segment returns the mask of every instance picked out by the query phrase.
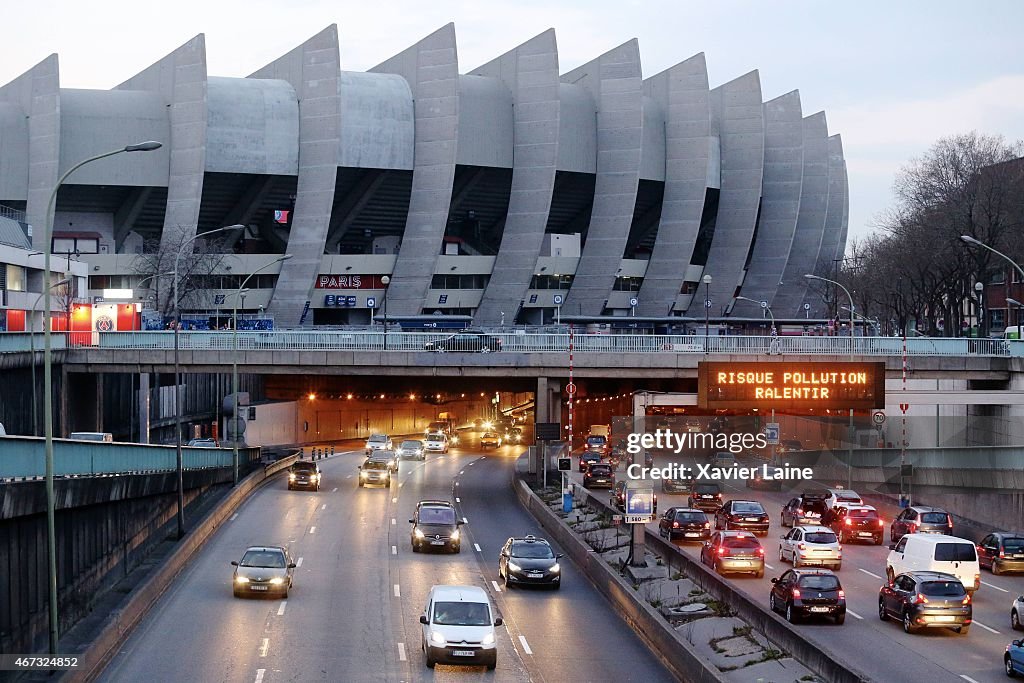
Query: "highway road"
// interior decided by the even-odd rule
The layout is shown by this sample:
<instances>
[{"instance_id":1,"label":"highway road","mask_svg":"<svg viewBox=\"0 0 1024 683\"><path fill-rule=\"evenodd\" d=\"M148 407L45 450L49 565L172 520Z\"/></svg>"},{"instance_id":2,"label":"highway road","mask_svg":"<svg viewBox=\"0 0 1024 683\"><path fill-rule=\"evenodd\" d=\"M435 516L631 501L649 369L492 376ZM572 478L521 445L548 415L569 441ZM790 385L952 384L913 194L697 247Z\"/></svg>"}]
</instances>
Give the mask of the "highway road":
<instances>
[{"instance_id":1,"label":"highway road","mask_svg":"<svg viewBox=\"0 0 1024 683\"><path fill-rule=\"evenodd\" d=\"M288 491L282 478L255 492L211 539L126 642L100 678L104 681L231 681L248 682L477 680L512 681L668 681L672 676L569 561L564 559L562 590L505 589L497 580L497 555L508 535L542 534L533 519L520 508L509 485L513 464L522 447L508 447L481 453L472 434L469 447L430 457L424 462L402 461L398 478L391 488L357 488L356 469L363 459L362 451L348 451L319 462L324 475L320 492ZM498 633L497 670L443 666L427 670L421 650L419 616L433 584L470 584L486 587L506 625ZM298 561L293 591L287 600L232 598L230 561L239 559L247 545L287 544ZM412 554L408 520L421 499L451 499L467 522L461 554Z\"/></svg>"},{"instance_id":2,"label":"highway road","mask_svg":"<svg viewBox=\"0 0 1024 683\"><path fill-rule=\"evenodd\" d=\"M884 579L889 539L888 527L897 509L892 506L878 509L886 522L885 544L878 546L847 543L843 545L843 564L838 574L846 593L848 612L844 626L837 626L825 620L797 624L808 639L828 652L834 652L875 680L932 683L989 683L1005 680L1001 658L1009 641L1024 636L1010 629L1010 607L1014 598L1024 593L1024 575L994 575L982 569L983 586L973 597L973 625L968 635L959 635L948 629L930 629L907 635L895 621L882 622L878 617L877 596ZM759 500L770 515L771 527L767 537L758 537L766 551L766 571L763 580L747 576L730 576L726 579L757 603L767 606L772 577L779 577L791 565L778 561L779 538L790 530L781 526L780 509L796 494L787 492L752 491L740 483L724 483L724 499ZM664 493L656 481L659 514L673 506L687 506L687 495ZM655 467L663 467L672 462L693 466L693 458L655 455ZM699 562L700 544L677 542L682 551ZM821 484L810 484L806 490L821 490ZM573 479L581 481L574 462ZM625 467L620 467L616 475L625 477ZM648 527L657 534L657 522ZM707 516L714 527L713 513ZM794 491L798 493L805 489L799 485Z\"/></svg>"}]
</instances>

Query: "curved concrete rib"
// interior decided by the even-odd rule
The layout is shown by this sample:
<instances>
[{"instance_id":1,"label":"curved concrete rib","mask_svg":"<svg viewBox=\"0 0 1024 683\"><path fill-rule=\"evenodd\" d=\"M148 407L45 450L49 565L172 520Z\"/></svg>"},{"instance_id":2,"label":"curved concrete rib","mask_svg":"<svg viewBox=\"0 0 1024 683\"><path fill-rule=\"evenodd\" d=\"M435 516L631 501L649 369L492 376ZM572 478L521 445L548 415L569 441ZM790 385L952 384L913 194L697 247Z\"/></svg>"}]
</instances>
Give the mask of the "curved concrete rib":
<instances>
[{"instance_id":1,"label":"curved concrete rib","mask_svg":"<svg viewBox=\"0 0 1024 683\"><path fill-rule=\"evenodd\" d=\"M514 129L513 170L510 199L502 238L491 276L476 313L476 322L486 324L497 324L505 312L511 322L529 287L542 245L553 193L557 161L560 106L557 44L554 30L550 29L470 73L502 79L514 96Z\"/></svg>"},{"instance_id":2,"label":"curved concrete rib","mask_svg":"<svg viewBox=\"0 0 1024 683\"><path fill-rule=\"evenodd\" d=\"M803 138L801 105L798 91L793 91L764 103L765 131L764 171L762 186L761 216L750 262L741 291L744 296L773 304L792 247L799 212L803 172ZM759 306L746 301L737 301L732 314L739 317L752 317L763 315Z\"/></svg>"},{"instance_id":3,"label":"curved concrete rib","mask_svg":"<svg viewBox=\"0 0 1024 683\"><path fill-rule=\"evenodd\" d=\"M709 88L705 57L702 52L644 81L644 94L658 101L666 115L665 129L666 147L665 188L661 216L653 250L638 297L638 316L661 316L670 313L681 290L697 238L704 204L710 160L710 117Z\"/></svg>"},{"instance_id":4,"label":"curved concrete rib","mask_svg":"<svg viewBox=\"0 0 1024 683\"><path fill-rule=\"evenodd\" d=\"M171 149L167 199L161 243L163 249L175 249L182 243L181 232L188 238L196 234L202 196L205 167L208 110L207 105L207 66L204 34L195 37L156 63L116 87L122 90L136 90L157 92L169 107L171 140L162 142Z\"/></svg>"},{"instance_id":5,"label":"curved concrete rib","mask_svg":"<svg viewBox=\"0 0 1024 683\"><path fill-rule=\"evenodd\" d=\"M60 149L60 104L59 63L57 54L52 54L26 72L0 88L0 100L17 105L28 119L28 147L26 221L35 228L33 232L33 248L37 250L50 249L50 245L45 244L44 232L49 198L59 177Z\"/></svg>"},{"instance_id":6,"label":"curved concrete rib","mask_svg":"<svg viewBox=\"0 0 1024 683\"><path fill-rule=\"evenodd\" d=\"M828 165L827 124L824 112L819 112L802 119L803 154L802 185L799 212L793 242L779 288L772 306L774 314L778 317L801 317L805 315L802 305L805 300L809 282L803 275L813 272L823 236L828 200Z\"/></svg>"},{"instance_id":7,"label":"curved concrete rib","mask_svg":"<svg viewBox=\"0 0 1024 683\"><path fill-rule=\"evenodd\" d=\"M840 236L834 258L839 259L844 257L848 234L849 208L849 188L848 169L844 158L842 164L842 183L843 201Z\"/></svg>"},{"instance_id":8,"label":"curved concrete rib","mask_svg":"<svg viewBox=\"0 0 1024 683\"><path fill-rule=\"evenodd\" d=\"M716 225L704 272L713 276L709 289L712 316L728 310L743 274L743 269L755 229L761 195L764 160L764 118L759 77L756 70L712 90L712 117L717 121L721 148L721 188Z\"/></svg>"},{"instance_id":9,"label":"curved concrete rib","mask_svg":"<svg viewBox=\"0 0 1024 683\"><path fill-rule=\"evenodd\" d=\"M331 25L282 57L249 76L250 78L287 80L295 90L299 101L299 164L294 212L286 251L293 258L283 262L269 309L280 326L294 326L312 321L305 308L322 262L332 210L341 148L340 59L337 26Z\"/></svg>"},{"instance_id":10,"label":"curved concrete rib","mask_svg":"<svg viewBox=\"0 0 1024 683\"><path fill-rule=\"evenodd\" d=\"M837 134L827 138L828 162L828 199L822 239L813 273L835 280L837 252L839 248L843 226L844 204L844 191L846 186L845 163L843 158L841 136ZM824 283L819 282L816 286L808 288L805 301L811 305L811 313L821 309L821 288Z\"/></svg>"},{"instance_id":11,"label":"curved concrete rib","mask_svg":"<svg viewBox=\"0 0 1024 683\"><path fill-rule=\"evenodd\" d=\"M414 167L408 214L401 245L390 284L386 293L389 311L395 315L413 315L421 313L440 254L450 206L455 172L458 125L458 63L454 24L448 24L398 55L371 69L372 72L399 74L409 83L415 102L415 140Z\"/></svg>"},{"instance_id":12,"label":"curved concrete rib","mask_svg":"<svg viewBox=\"0 0 1024 683\"><path fill-rule=\"evenodd\" d=\"M595 316L603 313L606 302L614 286L630 231L639 183L643 123L641 66L638 43L635 39L609 51L593 61L563 75L560 81L580 85L587 89L597 104L597 170L592 213L586 238L574 279L562 309L567 313Z\"/></svg>"}]
</instances>

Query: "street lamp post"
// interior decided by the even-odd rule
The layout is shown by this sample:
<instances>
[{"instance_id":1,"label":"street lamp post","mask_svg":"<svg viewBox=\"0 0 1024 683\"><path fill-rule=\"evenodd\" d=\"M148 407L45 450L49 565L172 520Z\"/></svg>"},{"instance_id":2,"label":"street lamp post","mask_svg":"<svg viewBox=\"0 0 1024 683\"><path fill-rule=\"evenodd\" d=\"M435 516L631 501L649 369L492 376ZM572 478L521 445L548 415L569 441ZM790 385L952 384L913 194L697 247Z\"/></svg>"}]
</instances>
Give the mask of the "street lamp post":
<instances>
[{"instance_id":1,"label":"street lamp post","mask_svg":"<svg viewBox=\"0 0 1024 683\"><path fill-rule=\"evenodd\" d=\"M34 340L34 326L31 321L34 313L38 307L40 300L44 295L44 292L40 292L34 302L29 315L30 350L31 362L32 404L32 432L33 436L38 436L37 397L37 390L35 353ZM50 286L51 289L61 286L70 282L70 278L66 278Z\"/></svg>"},{"instance_id":2,"label":"street lamp post","mask_svg":"<svg viewBox=\"0 0 1024 683\"><path fill-rule=\"evenodd\" d=\"M384 328L383 347L386 351L388 347L387 340L388 342L388 327L387 304L387 287L392 279L387 274L381 277L380 281L384 288L382 303L384 322Z\"/></svg>"},{"instance_id":3,"label":"street lamp post","mask_svg":"<svg viewBox=\"0 0 1024 683\"><path fill-rule=\"evenodd\" d=\"M980 247L992 252L1011 264L1020 276L1022 282L1024 282L1024 268L1006 254L971 236L967 235L961 235L960 239L964 242L971 245ZM1020 324L1019 317L1020 312L1018 308L1018 325Z\"/></svg>"},{"instance_id":4,"label":"street lamp post","mask_svg":"<svg viewBox=\"0 0 1024 683\"><path fill-rule=\"evenodd\" d=\"M1006 301L1008 305L1015 305L1017 308L1017 313L1015 317L1016 322L1016 326L1021 326L1021 307L1024 306L1021 302L1011 297L1007 297Z\"/></svg>"},{"instance_id":5,"label":"street lamp post","mask_svg":"<svg viewBox=\"0 0 1024 683\"><path fill-rule=\"evenodd\" d=\"M984 327L985 329L984 319L985 313L983 296L984 290L984 286L981 281L977 281L974 286L974 289L976 293L977 303L976 309L977 325L976 334L979 339L984 336Z\"/></svg>"},{"instance_id":6,"label":"street lamp post","mask_svg":"<svg viewBox=\"0 0 1024 683\"><path fill-rule=\"evenodd\" d=\"M154 141L141 142L90 157L72 166L60 176L52 190L47 204L46 221L43 227L44 283L44 328L44 384L46 388L44 395L44 446L46 469L47 528L49 627L49 646L51 655L56 655L58 644L57 573L56 559L54 473L52 411L52 355L51 342L52 322L48 313L50 309L50 290L52 238L56 198L60 186L75 170L91 162L124 152L151 151L161 148L162 144Z\"/></svg>"},{"instance_id":7,"label":"street lamp post","mask_svg":"<svg viewBox=\"0 0 1024 683\"><path fill-rule=\"evenodd\" d=\"M237 485L239 474L239 457L238 448L239 432L238 428L240 416L238 401L238 368L237 364L238 348L238 326L237 322L238 308L238 300L242 299L244 304L245 294L248 290L244 287L253 276L261 271L291 258L293 254L286 254L251 272L241 283L236 293L233 312L233 319L232 390L233 421L235 420L233 432L233 485Z\"/></svg>"},{"instance_id":8,"label":"street lamp post","mask_svg":"<svg viewBox=\"0 0 1024 683\"><path fill-rule=\"evenodd\" d=\"M179 245L175 258L173 274L174 337L175 395L176 453L177 487L177 538L181 539L185 533L184 521L183 480L182 427L182 415L184 407L179 358L179 330L181 326L178 289L180 258L186 248L192 245L195 240L217 233L245 228L238 224L220 228L192 236Z\"/></svg>"},{"instance_id":9,"label":"street lamp post","mask_svg":"<svg viewBox=\"0 0 1024 683\"><path fill-rule=\"evenodd\" d=\"M702 279L705 286L705 334L704 353L708 354L709 336L709 314L711 303L709 292L712 276L709 274L705 274Z\"/></svg>"},{"instance_id":10,"label":"street lamp post","mask_svg":"<svg viewBox=\"0 0 1024 683\"><path fill-rule=\"evenodd\" d=\"M736 296L736 300L743 300L757 304L763 309L767 311L771 320L771 334L772 342L770 345L770 353L777 353L777 328L773 313L771 308L767 301L763 301L755 300L751 298L743 296Z\"/></svg>"}]
</instances>

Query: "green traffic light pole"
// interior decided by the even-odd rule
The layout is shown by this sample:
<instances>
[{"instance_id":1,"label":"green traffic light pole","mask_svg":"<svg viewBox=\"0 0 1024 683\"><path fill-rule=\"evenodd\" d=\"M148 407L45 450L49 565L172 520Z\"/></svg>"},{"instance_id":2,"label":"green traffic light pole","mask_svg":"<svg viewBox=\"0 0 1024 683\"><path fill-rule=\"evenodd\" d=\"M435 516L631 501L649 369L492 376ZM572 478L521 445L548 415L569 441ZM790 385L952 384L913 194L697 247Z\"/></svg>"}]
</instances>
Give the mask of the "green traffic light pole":
<instances>
[{"instance_id":1,"label":"green traffic light pole","mask_svg":"<svg viewBox=\"0 0 1024 683\"><path fill-rule=\"evenodd\" d=\"M44 358L44 445L46 472L47 530L48 590L49 614L49 651L51 655L57 655L58 641L57 566L55 532L55 506L54 481L52 375L52 350L51 346L52 320L49 314L51 303L50 291L52 238L56 199L59 188L75 170L89 163L124 152L151 151L161 148L162 142L147 141L96 155L79 162L71 167L61 175L52 189L48 202L42 238L44 261Z\"/></svg>"}]
</instances>

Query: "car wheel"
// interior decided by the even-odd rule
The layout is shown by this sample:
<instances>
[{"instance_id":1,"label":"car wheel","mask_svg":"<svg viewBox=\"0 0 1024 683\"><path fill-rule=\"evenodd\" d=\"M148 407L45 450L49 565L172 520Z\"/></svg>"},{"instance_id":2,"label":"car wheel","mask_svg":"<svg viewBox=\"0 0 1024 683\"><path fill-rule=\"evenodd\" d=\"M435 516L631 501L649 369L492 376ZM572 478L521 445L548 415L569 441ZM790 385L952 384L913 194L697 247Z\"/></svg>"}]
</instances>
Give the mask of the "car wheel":
<instances>
[{"instance_id":1,"label":"car wheel","mask_svg":"<svg viewBox=\"0 0 1024 683\"><path fill-rule=\"evenodd\" d=\"M836 625L840 625L844 624L845 620L845 612L840 614L835 617L835 623Z\"/></svg>"},{"instance_id":2,"label":"car wheel","mask_svg":"<svg viewBox=\"0 0 1024 683\"><path fill-rule=\"evenodd\" d=\"M780 563L785 561L784 552L783 553L783 549L780 545L779 552L779 561Z\"/></svg>"},{"instance_id":3,"label":"car wheel","mask_svg":"<svg viewBox=\"0 0 1024 683\"><path fill-rule=\"evenodd\" d=\"M841 563L840 563L833 565L832 569L834 570L832 571L840 571L842 566Z\"/></svg>"},{"instance_id":4,"label":"car wheel","mask_svg":"<svg viewBox=\"0 0 1024 683\"><path fill-rule=\"evenodd\" d=\"M364 487L364 483L361 481L358 482L358 487Z\"/></svg>"},{"instance_id":5,"label":"car wheel","mask_svg":"<svg viewBox=\"0 0 1024 683\"><path fill-rule=\"evenodd\" d=\"M884 540L883 536L879 535L875 540L875 545L882 545Z\"/></svg>"},{"instance_id":6,"label":"car wheel","mask_svg":"<svg viewBox=\"0 0 1024 683\"><path fill-rule=\"evenodd\" d=\"M486 666L487 670L492 670L492 671L496 669L496 655L495 658L487 662Z\"/></svg>"},{"instance_id":7,"label":"car wheel","mask_svg":"<svg viewBox=\"0 0 1024 683\"><path fill-rule=\"evenodd\" d=\"M960 635L968 635L970 627L969 625L965 625L955 629L955 632Z\"/></svg>"},{"instance_id":8,"label":"car wheel","mask_svg":"<svg viewBox=\"0 0 1024 683\"><path fill-rule=\"evenodd\" d=\"M993 560L991 564L991 573L997 576L1002 574L1002 570L1001 570L997 561Z\"/></svg>"},{"instance_id":9,"label":"car wheel","mask_svg":"<svg viewBox=\"0 0 1024 683\"><path fill-rule=\"evenodd\" d=\"M420 548L418 544L416 542L412 542L411 546L414 553L416 553L420 552Z\"/></svg>"},{"instance_id":10,"label":"car wheel","mask_svg":"<svg viewBox=\"0 0 1024 683\"><path fill-rule=\"evenodd\" d=\"M712 566L714 571L718 574L723 575L721 570L720 565L717 559L715 559Z\"/></svg>"},{"instance_id":11,"label":"car wheel","mask_svg":"<svg viewBox=\"0 0 1024 683\"><path fill-rule=\"evenodd\" d=\"M762 569L758 571L754 576L758 579L763 579L765 574L764 575L764 570L762 567Z\"/></svg>"},{"instance_id":12,"label":"car wheel","mask_svg":"<svg viewBox=\"0 0 1024 683\"><path fill-rule=\"evenodd\" d=\"M880 596L878 603L878 616L881 621L887 621L889 617L887 612L885 608L884 600Z\"/></svg>"},{"instance_id":13,"label":"car wheel","mask_svg":"<svg viewBox=\"0 0 1024 683\"><path fill-rule=\"evenodd\" d=\"M801 565L800 558L795 550L792 555L792 566L795 568L799 568Z\"/></svg>"},{"instance_id":14,"label":"car wheel","mask_svg":"<svg viewBox=\"0 0 1024 683\"><path fill-rule=\"evenodd\" d=\"M786 516L782 515L780 517L780 526L784 527L788 526L786 524L785 517Z\"/></svg>"},{"instance_id":15,"label":"car wheel","mask_svg":"<svg viewBox=\"0 0 1024 683\"><path fill-rule=\"evenodd\" d=\"M787 621L794 624L798 621L796 614L793 610L792 603L787 603L785 615Z\"/></svg>"},{"instance_id":16,"label":"car wheel","mask_svg":"<svg viewBox=\"0 0 1024 683\"><path fill-rule=\"evenodd\" d=\"M911 634L916 630L912 622L912 619L909 610L904 610L902 622L905 633Z\"/></svg>"},{"instance_id":17,"label":"car wheel","mask_svg":"<svg viewBox=\"0 0 1024 683\"><path fill-rule=\"evenodd\" d=\"M1007 676L1012 678L1016 676L1016 673L1013 667L1011 659L1007 654L1004 658L1004 670Z\"/></svg>"},{"instance_id":18,"label":"car wheel","mask_svg":"<svg viewBox=\"0 0 1024 683\"><path fill-rule=\"evenodd\" d=\"M429 648L425 648L425 655L426 661L425 661L427 668L434 669L436 663L430 652Z\"/></svg>"},{"instance_id":19,"label":"car wheel","mask_svg":"<svg viewBox=\"0 0 1024 683\"><path fill-rule=\"evenodd\" d=\"M889 583L893 583L895 576L893 569L889 566L886 571L887 579Z\"/></svg>"},{"instance_id":20,"label":"car wheel","mask_svg":"<svg viewBox=\"0 0 1024 683\"><path fill-rule=\"evenodd\" d=\"M1021 624L1017 610L1013 609L1011 612L1011 628L1014 630L1021 630Z\"/></svg>"}]
</instances>

